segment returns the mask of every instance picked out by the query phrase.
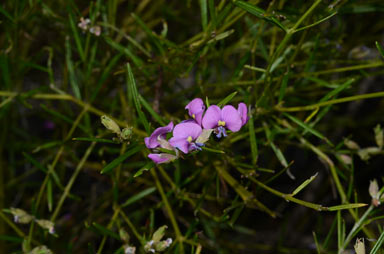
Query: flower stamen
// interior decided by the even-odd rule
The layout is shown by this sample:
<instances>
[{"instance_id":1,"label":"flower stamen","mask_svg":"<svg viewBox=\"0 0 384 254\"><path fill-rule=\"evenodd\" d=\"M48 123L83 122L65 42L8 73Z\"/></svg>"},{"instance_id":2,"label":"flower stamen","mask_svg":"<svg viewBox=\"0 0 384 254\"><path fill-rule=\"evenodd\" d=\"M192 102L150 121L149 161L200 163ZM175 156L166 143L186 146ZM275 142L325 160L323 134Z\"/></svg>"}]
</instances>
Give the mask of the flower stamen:
<instances>
[{"instance_id":1,"label":"flower stamen","mask_svg":"<svg viewBox=\"0 0 384 254\"><path fill-rule=\"evenodd\" d=\"M188 136L187 140L190 144L192 142L193 138L190 136Z\"/></svg>"},{"instance_id":2,"label":"flower stamen","mask_svg":"<svg viewBox=\"0 0 384 254\"><path fill-rule=\"evenodd\" d=\"M224 121L219 120L218 122L218 126L225 126L226 124L226 122Z\"/></svg>"}]
</instances>

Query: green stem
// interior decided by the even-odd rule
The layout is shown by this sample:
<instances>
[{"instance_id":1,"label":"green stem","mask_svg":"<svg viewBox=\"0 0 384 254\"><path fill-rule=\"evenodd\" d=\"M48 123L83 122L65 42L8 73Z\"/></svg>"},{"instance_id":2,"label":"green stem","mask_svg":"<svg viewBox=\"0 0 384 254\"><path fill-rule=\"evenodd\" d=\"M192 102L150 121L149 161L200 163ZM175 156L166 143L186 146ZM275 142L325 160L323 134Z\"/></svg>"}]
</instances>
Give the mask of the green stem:
<instances>
[{"instance_id":1,"label":"green stem","mask_svg":"<svg viewBox=\"0 0 384 254\"><path fill-rule=\"evenodd\" d=\"M343 253L345 249L354 236L356 232L362 225L370 213L374 208L373 204L372 206L371 204L370 206L366 211L354 225L353 227L347 236L342 246L339 250L338 252L339 254Z\"/></svg>"},{"instance_id":2,"label":"green stem","mask_svg":"<svg viewBox=\"0 0 384 254\"><path fill-rule=\"evenodd\" d=\"M79 106L83 108L87 107L89 112L93 113L99 116L106 115L106 113L94 107L89 104L70 95L66 94L35 94L30 96L27 98L37 99L58 100L68 100L73 102ZM20 96L24 95L23 93L19 93L8 91L0 91L0 97L7 97ZM133 128L133 132L139 135L144 137L147 136L147 133L136 128ZM121 127L126 127L126 123L117 119L110 117L113 120Z\"/></svg>"},{"instance_id":3,"label":"green stem","mask_svg":"<svg viewBox=\"0 0 384 254\"><path fill-rule=\"evenodd\" d=\"M72 175L68 183L65 187L64 191L54 211L51 217L51 221L54 222L65 200L69 194L72 186L77 177L84 165L88 158L96 143L97 142L92 142L90 146L89 146L81 160L75 170L75 171Z\"/></svg>"},{"instance_id":4,"label":"green stem","mask_svg":"<svg viewBox=\"0 0 384 254\"><path fill-rule=\"evenodd\" d=\"M275 110L285 112L287 112L304 111L313 110L319 107L322 107L330 105L342 103L359 100L372 98L383 97L384 97L384 92L377 92L375 93L371 93L341 98L331 100L314 104L310 105L303 106L289 107L280 107L279 105L275 106Z\"/></svg>"},{"instance_id":5,"label":"green stem","mask_svg":"<svg viewBox=\"0 0 384 254\"><path fill-rule=\"evenodd\" d=\"M180 241L180 253L184 254L184 248L183 244L184 238L181 233L174 215L171 207L165 194L162 186L159 180L156 172L156 168L154 168L150 171L154 179L158 190L161 196L164 203L169 216L176 235L176 239L179 243Z\"/></svg>"},{"instance_id":6,"label":"green stem","mask_svg":"<svg viewBox=\"0 0 384 254\"><path fill-rule=\"evenodd\" d=\"M113 215L111 220L107 227L107 229L111 229L116 219L118 214L119 214L119 208L116 208ZM99 248L97 252L97 254L101 254L103 250L105 243L107 239L107 235L104 235L104 236L100 244Z\"/></svg>"},{"instance_id":7,"label":"green stem","mask_svg":"<svg viewBox=\"0 0 384 254\"><path fill-rule=\"evenodd\" d=\"M143 246L145 245L145 241L144 240L138 232L136 228L129 218L128 218L122 210L120 210L120 214L123 218L124 220L128 225L135 236L140 242Z\"/></svg>"},{"instance_id":8,"label":"green stem","mask_svg":"<svg viewBox=\"0 0 384 254\"><path fill-rule=\"evenodd\" d=\"M283 39L272 56L269 62L268 66L266 70L265 75L266 86L262 94L256 104L256 106L260 103L269 89L271 82L269 81L269 77L272 66L277 58L284 49L291 38L295 31L298 27L313 11L322 1L323 0L316 0L312 5L294 25L292 28L288 29Z\"/></svg>"}]
</instances>

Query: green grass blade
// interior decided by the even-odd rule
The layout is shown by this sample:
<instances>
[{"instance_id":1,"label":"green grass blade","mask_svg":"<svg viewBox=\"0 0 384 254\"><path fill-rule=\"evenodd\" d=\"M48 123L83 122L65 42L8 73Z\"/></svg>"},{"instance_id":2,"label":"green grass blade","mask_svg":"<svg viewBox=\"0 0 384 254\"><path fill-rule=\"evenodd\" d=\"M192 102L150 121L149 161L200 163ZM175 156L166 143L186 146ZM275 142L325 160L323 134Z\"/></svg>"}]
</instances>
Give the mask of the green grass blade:
<instances>
[{"instance_id":1,"label":"green grass blade","mask_svg":"<svg viewBox=\"0 0 384 254\"><path fill-rule=\"evenodd\" d=\"M156 191L156 187L150 187L134 195L123 203L121 206L121 207L125 207L130 205L143 198L151 194Z\"/></svg>"},{"instance_id":2,"label":"green grass blade","mask_svg":"<svg viewBox=\"0 0 384 254\"><path fill-rule=\"evenodd\" d=\"M90 103L92 103L94 101L97 96L99 92L101 87L107 79L111 72L113 68L118 62L119 58L120 59L122 55L121 53L113 57L112 59L105 68L102 73L100 78L99 78L95 88L94 88L90 99Z\"/></svg>"},{"instance_id":3,"label":"green grass blade","mask_svg":"<svg viewBox=\"0 0 384 254\"><path fill-rule=\"evenodd\" d=\"M338 86L333 90L331 91L322 98L319 102L323 102L326 101L335 96L341 92L349 87L349 86L356 80L352 78L352 79L347 80L347 81L339 86Z\"/></svg>"},{"instance_id":4,"label":"green grass blade","mask_svg":"<svg viewBox=\"0 0 384 254\"><path fill-rule=\"evenodd\" d=\"M139 100L140 102L143 106L152 116L161 126L165 126L166 124L160 115L156 113L144 98L140 95L139 96Z\"/></svg>"},{"instance_id":5,"label":"green grass blade","mask_svg":"<svg viewBox=\"0 0 384 254\"><path fill-rule=\"evenodd\" d=\"M256 135L254 125L254 121L253 114L251 114L248 122L249 136L249 140L251 148L252 160L252 164L255 165L256 165L258 158L258 149L256 139Z\"/></svg>"},{"instance_id":6,"label":"green grass blade","mask_svg":"<svg viewBox=\"0 0 384 254\"><path fill-rule=\"evenodd\" d=\"M206 31L208 22L208 17L207 4L207 0L199 0L201 12L201 22L203 30L204 31Z\"/></svg>"},{"instance_id":7,"label":"green grass blade","mask_svg":"<svg viewBox=\"0 0 384 254\"><path fill-rule=\"evenodd\" d=\"M131 93L133 100L139 119L143 125L147 133L150 133L150 130L149 123L145 115L141 109L141 105L139 97L139 95L134 77L129 63L127 65L127 84L128 88L127 90Z\"/></svg>"},{"instance_id":8,"label":"green grass blade","mask_svg":"<svg viewBox=\"0 0 384 254\"><path fill-rule=\"evenodd\" d=\"M379 238L376 242L371 251L370 254L377 254L384 242L384 232L382 232Z\"/></svg>"},{"instance_id":9,"label":"green grass blade","mask_svg":"<svg viewBox=\"0 0 384 254\"><path fill-rule=\"evenodd\" d=\"M52 180L50 179L48 179L47 186L47 190L46 195L47 193L47 199L48 209L50 213L52 210L53 205L53 201L52 184Z\"/></svg>"},{"instance_id":10,"label":"green grass blade","mask_svg":"<svg viewBox=\"0 0 384 254\"><path fill-rule=\"evenodd\" d=\"M360 208L361 207L367 206L367 204L361 203L352 203L350 204L338 205L336 206L328 207L328 210L331 211L336 211L348 209Z\"/></svg>"},{"instance_id":11,"label":"green grass blade","mask_svg":"<svg viewBox=\"0 0 384 254\"><path fill-rule=\"evenodd\" d=\"M107 139L97 138L89 138L83 137L79 137L77 138L72 138L72 140L77 141L85 141L101 143L105 143L118 144L115 141Z\"/></svg>"},{"instance_id":12,"label":"green grass blade","mask_svg":"<svg viewBox=\"0 0 384 254\"><path fill-rule=\"evenodd\" d=\"M71 46L69 40L69 38L68 37L65 41L66 57L66 64L68 69L70 84L72 88L74 94L76 98L81 99L80 89L78 83L75 73L75 69L74 65L72 61Z\"/></svg>"},{"instance_id":13,"label":"green grass blade","mask_svg":"<svg viewBox=\"0 0 384 254\"><path fill-rule=\"evenodd\" d=\"M375 44L382 57L384 58L384 50L378 41L376 41Z\"/></svg>"},{"instance_id":14,"label":"green grass blade","mask_svg":"<svg viewBox=\"0 0 384 254\"><path fill-rule=\"evenodd\" d=\"M70 27L74 36L74 37L78 52L83 62L86 60L85 57L84 49L83 49L81 41L76 24L75 23L74 18L72 14L69 14L68 19L69 17L69 21ZM69 39L65 40L68 41Z\"/></svg>"},{"instance_id":15,"label":"green grass blade","mask_svg":"<svg viewBox=\"0 0 384 254\"><path fill-rule=\"evenodd\" d=\"M143 174L144 171L148 171L155 166L155 163L152 161L151 161L146 164L135 173L133 177L135 178Z\"/></svg>"},{"instance_id":16,"label":"green grass blade","mask_svg":"<svg viewBox=\"0 0 384 254\"><path fill-rule=\"evenodd\" d=\"M265 10L264 10L249 3L242 1L235 1L234 4L239 7L248 12L254 15L259 18L260 18L277 26L286 32L287 30L285 26L281 23L274 17L266 13Z\"/></svg>"},{"instance_id":17,"label":"green grass blade","mask_svg":"<svg viewBox=\"0 0 384 254\"><path fill-rule=\"evenodd\" d=\"M309 184L317 177L318 173L316 173L316 174L312 176L308 179L306 180L299 186L293 191L291 195L294 196L297 194Z\"/></svg>"},{"instance_id":18,"label":"green grass blade","mask_svg":"<svg viewBox=\"0 0 384 254\"><path fill-rule=\"evenodd\" d=\"M284 117L285 116L295 123L301 127L305 130L311 133L317 137L327 142L329 145L333 146L333 144L324 136L319 132L314 129L307 124L300 120L286 113L283 113Z\"/></svg>"},{"instance_id":19,"label":"green grass blade","mask_svg":"<svg viewBox=\"0 0 384 254\"><path fill-rule=\"evenodd\" d=\"M144 146L142 145L133 145L133 148L132 148L125 153L121 155L117 158L111 162L102 169L101 174L105 174L110 172L128 158L138 152L144 148Z\"/></svg>"},{"instance_id":20,"label":"green grass blade","mask_svg":"<svg viewBox=\"0 0 384 254\"><path fill-rule=\"evenodd\" d=\"M108 44L114 48L119 52L125 55L130 59L132 60L133 64L137 66L145 75L149 76L149 73L144 69L142 67L144 64L143 60L135 55L130 49L121 45L117 43L111 39L107 37L106 36L105 40Z\"/></svg>"},{"instance_id":21,"label":"green grass blade","mask_svg":"<svg viewBox=\"0 0 384 254\"><path fill-rule=\"evenodd\" d=\"M92 224L92 225L97 231L106 236L109 236L114 238L118 240L120 240L120 238L118 234L110 230L99 224L95 222L93 223Z\"/></svg>"},{"instance_id":22,"label":"green grass blade","mask_svg":"<svg viewBox=\"0 0 384 254\"><path fill-rule=\"evenodd\" d=\"M221 101L216 105L220 107L226 104L230 101L231 101L234 96L236 96L236 95L238 93L237 91L232 93L226 97Z\"/></svg>"}]
</instances>

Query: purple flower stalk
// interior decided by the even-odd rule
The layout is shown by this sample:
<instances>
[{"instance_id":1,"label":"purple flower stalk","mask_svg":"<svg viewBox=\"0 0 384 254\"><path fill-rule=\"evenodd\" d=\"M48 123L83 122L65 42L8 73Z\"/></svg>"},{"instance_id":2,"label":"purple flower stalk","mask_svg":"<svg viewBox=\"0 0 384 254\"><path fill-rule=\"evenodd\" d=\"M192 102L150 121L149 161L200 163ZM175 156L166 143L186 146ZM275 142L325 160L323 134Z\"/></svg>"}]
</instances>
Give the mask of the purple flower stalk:
<instances>
[{"instance_id":1,"label":"purple flower stalk","mask_svg":"<svg viewBox=\"0 0 384 254\"><path fill-rule=\"evenodd\" d=\"M184 153L186 154L191 151L196 149L201 150L201 146L204 144L196 143L195 141L201 134L202 133L202 129L199 124L190 121L186 121L176 125L173 131L173 136L169 141L170 145L180 150Z\"/></svg>"},{"instance_id":2,"label":"purple flower stalk","mask_svg":"<svg viewBox=\"0 0 384 254\"><path fill-rule=\"evenodd\" d=\"M227 136L226 129L232 130L230 131L235 132L240 130L243 125L248 121L247 112L247 108L244 103L240 103L237 111L233 106L229 105L224 106L221 110L217 105L211 105L207 110L202 120L202 124L205 129L215 129L215 134L216 132L218 138L225 137Z\"/></svg>"},{"instance_id":3,"label":"purple flower stalk","mask_svg":"<svg viewBox=\"0 0 384 254\"><path fill-rule=\"evenodd\" d=\"M188 110L189 117L190 115L200 126L201 124L203 115L205 108L205 106L202 99L198 98L195 98L184 108Z\"/></svg>"}]
</instances>

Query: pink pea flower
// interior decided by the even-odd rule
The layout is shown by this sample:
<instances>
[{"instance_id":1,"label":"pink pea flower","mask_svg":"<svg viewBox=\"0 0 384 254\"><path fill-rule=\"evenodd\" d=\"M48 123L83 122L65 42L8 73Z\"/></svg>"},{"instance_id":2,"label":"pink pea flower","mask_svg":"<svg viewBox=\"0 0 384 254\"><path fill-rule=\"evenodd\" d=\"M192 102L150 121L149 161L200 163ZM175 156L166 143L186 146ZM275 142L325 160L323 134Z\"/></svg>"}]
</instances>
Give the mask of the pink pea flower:
<instances>
[{"instance_id":1,"label":"pink pea flower","mask_svg":"<svg viewBox=\"0 0 384 254\"><path fill-rule=\"evenodd\" d=\"M151 135L150 137L146 137L144 140L146 147L150 149L155 149L155 152L156 151L158 147L166 149L171 151L176 149L169 144L169 143L166 139L166 134L172 131L174 126L172 121L166 126L157 128ZM178 157L174 155L167 153L152 153L148 155L148 157L157 164L166 163L170 162L176 159Z\"/></svg>"},{"instance_id":2,"label":"pink pea flower","mask_svg":"<svg viewBox=\"0 0 384 254\"><path fill-rule=\"evenodd\" d=\"M186 154L191 151L196 150L201 150L201 146L204 144L195 142L202 133L202 129L200 125L194 122L190 121L186 121L176 125L173 131L173 137L169 139L169 141L170 145L180 150L184 153Z\"/></svg>"},{"instance_id":3,"label":"pink pea flower","mask_svg":"<svg viewBox=\"0 0 384 254\"><path fill-rule=\"evenodd\" d=\"M194 99L184 108L188 110L188 114L200 125L201 125L203 114L204 114L205 106L202 99L198 98L196 98Z\"/></svg>"},{"instance_id":4,"label":"pink pea flower","mask_svg":"<svg viewBox=\"0 0 384 254\"><path fill-rule=\"evenodd\" d=\"M157 128L151 135L150 137L146 137L144 140L147 147L147 148L152 149L156 148L160 146L161 146L162 141L166 141L165 138L166 138L166 134L172 131L174 126L173 122L171 122L166 126Z\"/></svg>"},{"instance_id":5,"label":"pink pea flower","mask_svg":"<svg viewBox=\"0 0 384 254\"><path fill-rule=\"evenodd\" d=\"M224 106L221 110L217 105L211 105L207 110L202 120L202 124L205 129L213 129L216 134L218 138L225 137L227 136L226 129L232 130L230 131L235 132L240 130L243 125L247 123L248 119L247 112L247 108L244 103L240 103L237 111L233 106L229 105Z\"/></svg>"}]
</instances>

